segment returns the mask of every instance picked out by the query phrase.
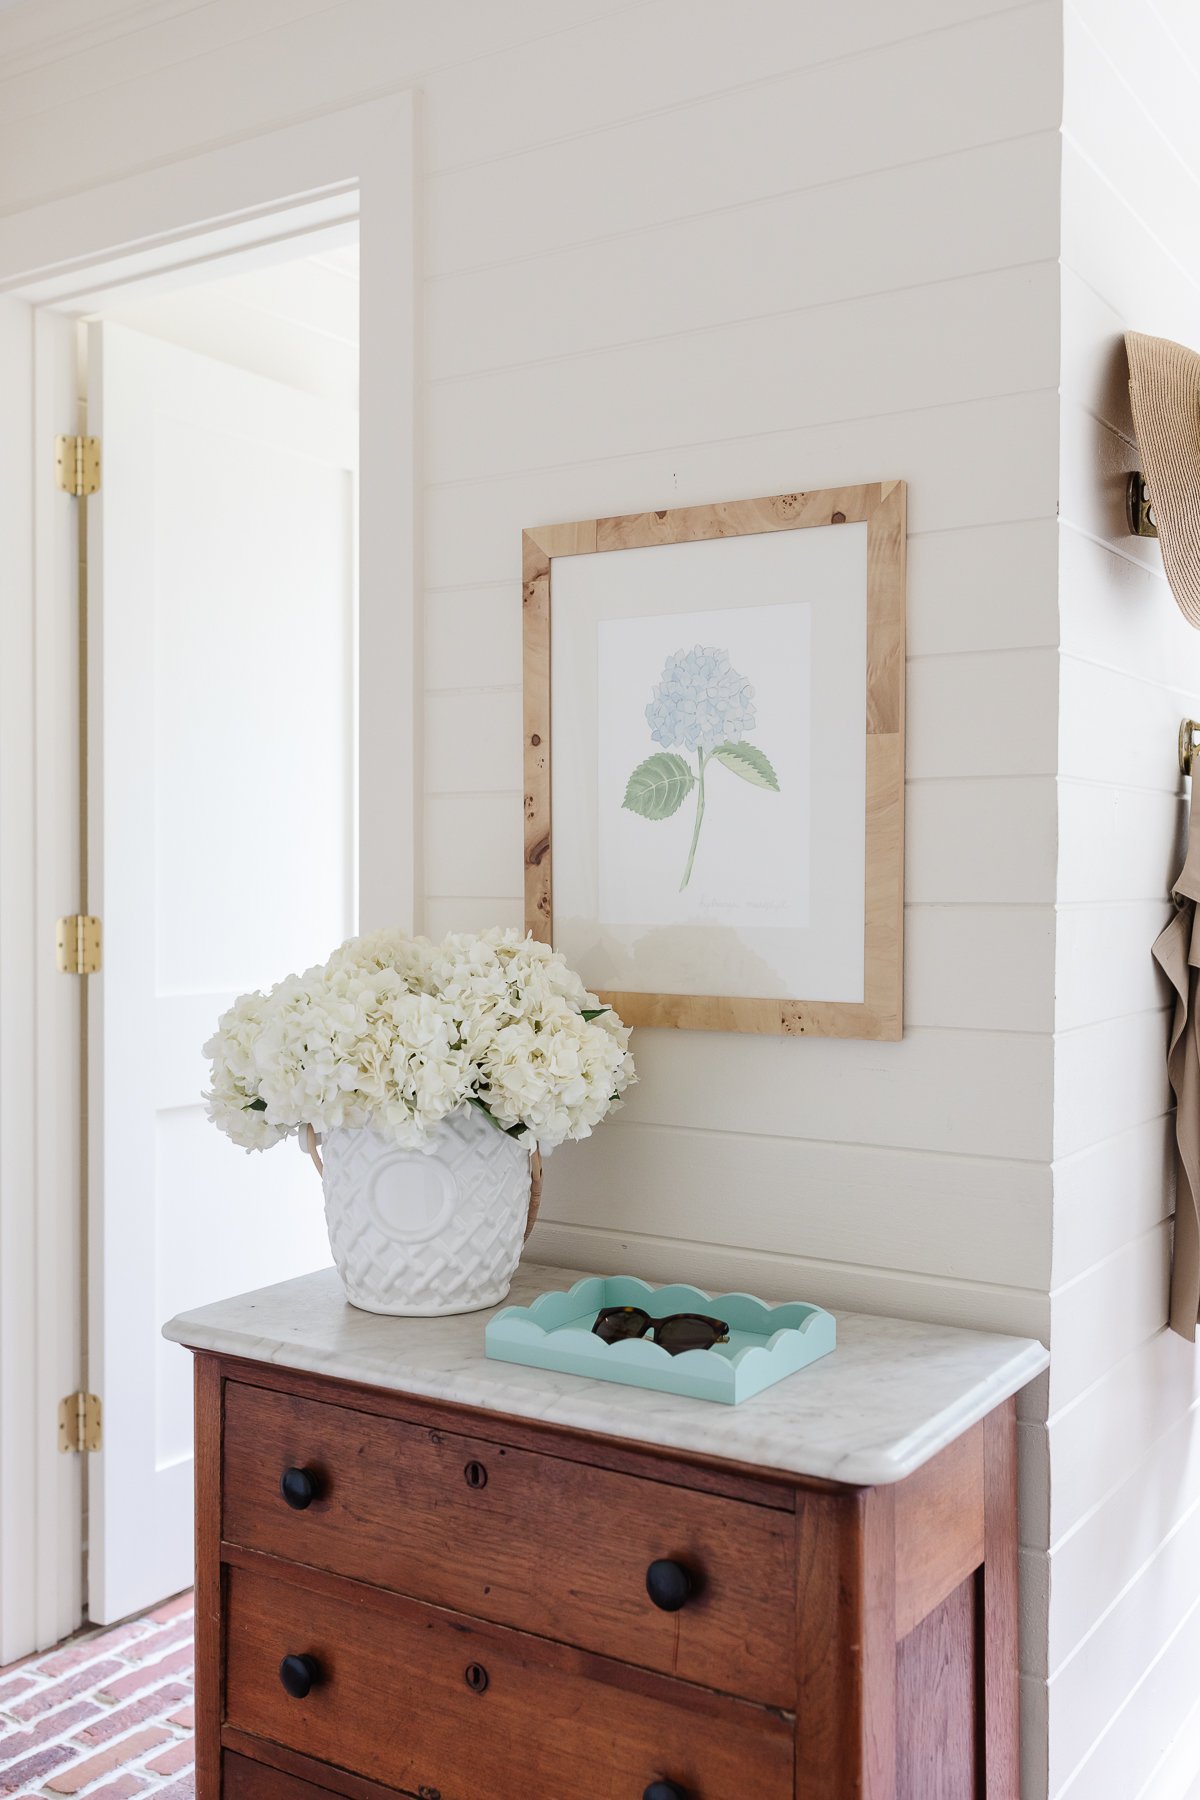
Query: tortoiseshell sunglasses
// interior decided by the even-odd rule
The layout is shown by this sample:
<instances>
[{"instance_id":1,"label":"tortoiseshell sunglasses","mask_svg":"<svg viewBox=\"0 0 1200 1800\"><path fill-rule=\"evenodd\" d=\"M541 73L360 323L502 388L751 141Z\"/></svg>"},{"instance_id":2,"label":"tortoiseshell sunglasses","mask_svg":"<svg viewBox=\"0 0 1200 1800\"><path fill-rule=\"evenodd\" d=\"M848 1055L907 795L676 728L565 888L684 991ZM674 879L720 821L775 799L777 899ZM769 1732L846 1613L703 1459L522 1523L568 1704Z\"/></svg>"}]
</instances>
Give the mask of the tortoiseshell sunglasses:
<instances>
[{"instance_id":1,"label":"tortoiseshell sunglasses","mask_svg":"<svg viewBox=\"0 0 1200 1800\"><path fill-rule=\"evenodd\" d=\"M672 1356L694 1349L710 1349L716 1344L729 1342L729 1327L725 1321L699 1314L679 1313L656 1319L640 1307L610 1305L599 1312L591 1331L605 1342L612 1343L649 1336Z\"/></svg>"}]
</instances>

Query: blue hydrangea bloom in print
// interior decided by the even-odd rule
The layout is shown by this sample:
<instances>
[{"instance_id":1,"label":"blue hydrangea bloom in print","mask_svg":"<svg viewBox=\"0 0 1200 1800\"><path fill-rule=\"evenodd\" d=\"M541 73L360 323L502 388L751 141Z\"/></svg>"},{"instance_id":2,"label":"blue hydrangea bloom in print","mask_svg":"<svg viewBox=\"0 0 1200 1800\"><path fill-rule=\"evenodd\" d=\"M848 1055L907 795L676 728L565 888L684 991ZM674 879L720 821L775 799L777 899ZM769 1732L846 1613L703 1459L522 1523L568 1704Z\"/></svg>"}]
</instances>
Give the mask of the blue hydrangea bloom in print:
<instances>
[{"instance_id":1,"label":"blue hydrangea bloom in print","mask_svg":"<svg viewBox=\"0 0 1200 1800\"><path fill-rule=\"evenodd\" d=\"M731 667L728 651L698 646L671 654L645 713L653 740L664 747L711 753L722 742L741 742L755 724L754 689L743 675Z\"/></svg>"},{"instance_id":2,"label":"blue hydrangea bloom in print","mask_svg":"<svg viewBox=\"0 0 1200 1800\"><path fill-rule=\"evenodd\" d=\"M674 815L694 789L696 798L692 838L679 891L688 887L693 871L706 805L706 770L714 760L754 787L779 792L779 781L766 754L744 739L757 722L753 688L746 677L732 667L728 650L698 645L689 650L680 649L670 654L645 712L652 740L663 747L635 768L627 785L623 806L646 820L661 821ZM682 749L697 757L696 766L677 753Z\"/></svg>"}]
</instances>

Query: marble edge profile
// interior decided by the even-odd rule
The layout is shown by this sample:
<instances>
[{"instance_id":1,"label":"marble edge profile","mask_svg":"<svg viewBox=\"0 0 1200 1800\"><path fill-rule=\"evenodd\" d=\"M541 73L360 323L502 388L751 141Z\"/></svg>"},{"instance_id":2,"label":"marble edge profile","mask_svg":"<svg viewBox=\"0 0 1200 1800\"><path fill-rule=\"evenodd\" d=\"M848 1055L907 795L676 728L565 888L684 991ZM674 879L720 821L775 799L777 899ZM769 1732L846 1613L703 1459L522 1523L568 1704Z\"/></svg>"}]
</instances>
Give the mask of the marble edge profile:
<instances>
[{"instance_id":1,"label":"marble edge profile","mask_svg":"<svg viewBox=\"0 0 1200 1800\"><path fill-rule=\"evenodd\" d=\"M431 1377L409 1369L404 1386L398 1389L393 1373L350 1356L341 1357L335 1372L328 1358L285 1340L205 1327L181 1314L162 1327L162 1336L193 1350L282 1366L317 1375L328 1375L422 1398L483 1407L488 1410L701 1455L722 1455L715 1443L697 1444L695 1433L672 1429L670 1421L656 1414L653 1438L601 1397L579 1391L557 1396L550 1408L523 1405L520 1392L481 1394L467 1376ZM734 1462L769 1456L768 1466L792 1475L839 1481L855 1486L892 1485L906 1478L1004 1401L1016 1394L1048 1366L1049 1354L1037 1340L1028 1340L1009 1365L973 1388L967 1405L947 1410L893 1447L853 1448L840 1455L781 1458L778 1444L732 1445L726 1455ZM729 1416L727 1409L718 1409L721 1419ZM772 1437L769 1423L763 1436Z\"/></svg>"}]
</instances>

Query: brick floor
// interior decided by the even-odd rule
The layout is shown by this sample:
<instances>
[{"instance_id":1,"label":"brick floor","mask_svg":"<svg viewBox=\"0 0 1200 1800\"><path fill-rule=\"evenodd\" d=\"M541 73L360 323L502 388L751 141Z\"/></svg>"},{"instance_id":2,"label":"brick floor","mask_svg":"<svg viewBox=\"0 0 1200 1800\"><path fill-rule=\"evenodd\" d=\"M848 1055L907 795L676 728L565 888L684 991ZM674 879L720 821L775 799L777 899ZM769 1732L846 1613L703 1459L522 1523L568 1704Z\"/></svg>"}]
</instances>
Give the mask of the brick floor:
<instances>
[{"instance_id":1,"label":"brick floor","mask_svg":"<svg viewBox=\"0 0 1200 1800\"><path fill-rule=\"evenodd\" d=\"M0 1669L0 1795L27 1800L166 1800L192 1800L194 1792L192 1732L192 1595L188 1593L171 1599L143 1617L105 1629L88 1631L35 1657Z\"/></svg>"}]
</instances>

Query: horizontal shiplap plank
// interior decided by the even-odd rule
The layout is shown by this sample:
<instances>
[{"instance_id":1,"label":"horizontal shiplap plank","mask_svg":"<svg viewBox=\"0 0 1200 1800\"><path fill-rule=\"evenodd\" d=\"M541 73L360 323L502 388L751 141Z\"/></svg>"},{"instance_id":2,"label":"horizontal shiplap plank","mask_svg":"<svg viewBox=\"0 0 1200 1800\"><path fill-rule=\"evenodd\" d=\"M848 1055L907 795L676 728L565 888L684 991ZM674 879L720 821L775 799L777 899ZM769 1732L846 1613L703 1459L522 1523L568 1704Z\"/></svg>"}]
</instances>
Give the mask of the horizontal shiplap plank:
<instances>
[{"instance_id":1,"label":"horizontal shiplap plank","mask_svg":"<svg viewBox=\"0 0 1200 1800\"><path fill-rule=\"evenodd\" d=\"M1200 1390L1194 1349L1184 1339L1160 1326L1137 1344L1124 1358L1102 1372L1074 1398L1051 1414L1048 1425L1052 1449L1054 1477L1050 1495L1050 1541L1062 1540L1110 1490L1119 1484L1127 1467L1141 1463L1159 1440L1184 1430Z\"/></svg>"},{"instance_id":2,"label":"horizontal shiplap plank","mask_svg":"<svg viewBox=\"0 0 1200 1800\"><path fill-rule=\"evenodd\" d=\"M621 120L687 105L721 90L757 83L763 105L771 105L773 89L802 69L822 69L851 58L869 69L874 56L893 56L895 42L965 25L974 17L1000 11L1005 3L1028 9L1026 0L908 0L902 14L885 0L856 0L855 6L830 11L818 32L805 9L780 8L775 0L745 0L735 10L713 0L656 0L638 5L634 18L601 19L509 52L473 60L432 78L428 154L431 169L493 160L540 143L618 125Z\"/></svg>"},{"instance_id":3,"label":"horizontal shiplap plank","mask_svg":"<svg viewBox=\"0 0 1200 1800\"><path fill-rule=\"evenodd\" d=\"M1058 137L1047 133L868 175L657 226L546 254L540 239L517 261L431 280L426 299L428 374L434 380L573 355L802 309L1057 258ZM781 255L781 245L838 245L838 255ZM1023 205L1012 205L1014 191L1029 197Z\"/></svg>"},{"instance_id":4,"label":"horizontal shiplap plank","mask_svg":"<svg viewBox=\"0 0 1200 1800\"><path fill-rule=\"evenodd\" d=\"M642 1030L634 1035L640 1082L629 1092L624 1116L633 1122L705 1129L715 1126L766 1136L876 1145L1038 1161L1049 1153L1051 1105L1049 1039L1035 1035L912 1031L901 1043L883 1044L827 1039L797 1039L682 1031Z\"/></svg>"},{"instance_id":5,"label":"horizontal shiplap plank","mask_svg":"<svg viewBox=\"0 0 1200 1800\"><path fill-rule=\"evenodd\" d=\"M1115 1474L1118 1481L1070 1534L1054 1546L1051 1556L1054 1604L1050 1614L1048 1670L1060 1667L1155 1554L1177 1524L1200 1499L1200 1401L1176 1428L1158 1439L1143 1457L1124 1456ZM1161 1504L1146 1506L1147 1494L1159 1495Z\"/></svg>"},{"instance_id":6,"label":"horizontal shiplap plank","mask_svg":"<svg viewBox=\"0 0 1200 1800\"><path fill-rule=\"evenodd\" d=\"M1065 71L1064 114L1067 134L1167 250L1185 264L1196 262L1191 220L1200 202L1199 161L1174 152L1165 139L1156 114L1157 104L1169 105L1170 77L1162 76L1155 84L1156 93L1138 93L1123 80L1123 71L1106 55L1079 11L1069 5L1064 11ZM1152 12L1140 7L1145 29L1152 31ZM1187 106L1195 116L1194 93L1188 93ZM1143 178L1148 169L1155 171L1152 181ZM1178 108L1169 125L1178 126Z\"/></svg>"},{"instance_id":7,"label":"horizontal shiplap plank","mask_svg":"<svg viewBox=\"0 0 1200 1800\"><path fill-rule=\"evenodd\" d=\"M908 666L906 759L908 779L1010 775L1054 775L1057 764L1058 738L1059 657L1049 648L913 659Z\"/></svg>"},{"instance_id":8,"label":"horizontal shiplap plank","mask_svg":"<svg viewBox=\"0 0 1200 1800\"><path fill-rule=\"evenodd\" d=\"M903 40L869 53L786 75L765 90L744 86L689 107L668 110L430 178L428 267L432 274L502 260L533 244L550 248L663 223L692 213L729 208L776 193L1058 127L1060 48L1056 7L1044 4L996 14L954 29Z\"/></svg>"},{"instance_id":9,"label":"horizontal shiplap plank","mask_svg":"<svg viewBox=\"0 0 1200 1800\"><path fill-rule=\"evenodd\" d=\"M423 609L425 681L428 689L519 685L522 680L522 639L521 592L519 576L510 581L479 588L426 591Z\"/></svg>"},{"instance_id":10,"label":"horizontal shiplap plank","mask_svg":"<svg viewBox=\"0 0 1200 1800\"><path fill-rule=\"evenodd\" d=\"M829 305L534 366L432 384L428 391L427 466L430 481L463 480L740 437L1041 389L1057 381L1058 264L1046 263Z\"/></svg>"},{"instance_id":11,"label":"horizontal shiplap plank","mask_svg":"<svg viewBox=\"0 0 1200 1800\"><path fill-rule=\"evenodd\" d=\"M1072 655L1062 656L1060 704L1061 775L1078 780L1157 790L1176 795L1182 787L1177 751L1178 724L1200 697L1200 693L1187 689L1188 664L1182 665L1171 683L1152 682ZM1188 658L1200 685L1200 641L1198 637ZM1161 602L1175 609L1167 594L1160 593Z\"/></svg>"},{"instance_id":12,"label":"horizontal shiplap plank","mask_svg":"<svg viewBox=\"0 0 1200 1800\"><path fill-rule=\"evenodd\" d=\"M981 906L908 906L905 916L905 1004L907 1025L972 1030L1002 1030L1037 1033L1053 1030L1055 934L1054 912L1050 906Z\"/></svg>"},{"instance_id":13,"label":"horizontal shiplap plank","mask_svg":"<svg viewBox=\"0 0 1200 1800\"><path fill-rule=\"evenodd\" d=\"M1190 62L1153 0L1069 0L1068 41L1074 55L1076 28L1086 30L1130 92L1132 109L1148 118L1162 143L1158 155L1168 154L1193 170L1200 170L1200 111L1196 104L1196 65ZM1094 108L1088 113L1089 136L1106 124ZM1190 35L1193 48L1199 47L1194 10ZM1082 134L1084 127L1076 112L1072 120Z\"/></svg>"},{"instance_id":14,"label":"horizontal shiplap plank","mask_svg":"<svg viewBox=\"0 0 1200 1800\"><path fill-rule=\"evenodd\" d=\"M1077 145L1065 138L1062 151L1062 255L1064 268L1088 285L1119 322L1122 330L1128 327L1189 342L1193 339L1200 298L1200 270L1189 259L1180 264L1158 241L1137 208L1122 197ZM1064 343L1064 359L1075 387L1096 381L1097 375L1082 368L1077 350ZM1115 371L1110 363L1099 371L1100 380L1111 384Z\"/></svg>"},{"instance_id":15,"label":"horizontal shiplap plank","mask_svg":"<svg viewBox=\"0 0 1200 1800\"><path fill-rule=\"evenodd\" d=\"M451 932L480 932L496 927L524 930L524 905L522 897L470 897L433 896L425 898L424 929L426 934L436 940Z\"/></svg>"},{"instance_id":16,"label":"horizontal shiplap plank","mask_svg":"<svg viewBox=\"0 0 1200 1800\"><path fill-rule=\"evenodd\" d=\"M1128 361L1124 341L1125 322L1120 312L1081 275L1069 267L1063 267L1061 279L1062 319L1062 390L1072 403L1097 416L1127 438L1134 436L1129 390Z\"/></svg>"},{"instance_id":17,"label":"horizontal shiplap plank","mask_svg":"<svg viewBox=\"0 0 1200 1800\"><path fill-rule=\"evenodd\" d=\"M1114 901L1165 901L1182 864L1185 822L1185 799L1160 791L1103 785L1099 783L1063 780L1060 785L1059 820L1060 842L1059 899L1066 904Z\"/></svg>"},{"instance_id":18,"label":"horizontal shiplap plank","mask_svg":"<svg viewBox=\"0 0 1200 1800\"><path fill-rule=\"evenodd\" d=\"M1052 1295L1053 1360L1049 1373L1051 1414L1064 1407L1159 1331L1166 1321L1170 1250L1170 1226L1163 1222L1125 1246Z\"/></svg>"},{"instance_id":19,"label":"horizontal shiplap plank","mask_svg":"<svg viewBox=\"0 0 1200 1800\"><path fill-rule=\"evenodd\" d=\"M758 1253L640 1234L611 1232L601 1227L579 1227L539 1221L530 1242L530 1256L548 1264L606 1273L635 1273L654 1282L689 1281L711 1292L748 1291L776 1301L802 1297L825 1306L1024 1336L1045 1336L1047 1305L1044 1294L846 1265L821 1264L771 1253Z\"/></svg>"},{"instance_id":20,"label":"horizontal shiplap plank","mask_svg":"<svg viewBox=\"0 0 1200 1800\"><path fill-rule=\"evenodd\" d=\"M1196 1601L1177 1628L1164 1636L1125 1700L1088 1749L1086 1755L1054 1800L1200 1800L1200 1702L1196 1698L1196 1670L1200 1662L1200 1600Z\"/></svg>"},{"instance_id":21,"label":"horizontal shiplap plank","mask_svg":"<svg viewBox=\"0 0 1200 1800\"><path fill-rule=\"evenodd\" d=\"M464 896L506 894L521 889L523 865L523 830L521 796L519 791L504 799L490 794L433 797L426 800L425 880L428 893Z\"/></svg>"},{"instance_id":22,"label":"horizontal shiplap plank","mask_svg":"<svg viewBox=\"0 0 1200 1800\"><path fill-rule=\"evenodd\" d=\"M1073 1155L1057 1160L1054 1166L1054 1288L1062 1287L1169 1217L1173 1207L1173 1117L1153 1118L1103 1139Z\"/></svg>"},{"instance_id":23,"label":"horizontal shiplap plank","mask_svg":"<svg viewBox=\"0 0 1200 1800\"><path fill-rule=\"evenodd\" d=\"M1165 898L1095 906L1084 904L1060 908L1057 921L1056 1025L1060 1032L1161 1008L1169 998L1166 980L1151 954L1151 946L1174 910Z\"/></svg>"},{"instance_id":24,"label":"horizontal shiplap plank","mask_svg":"<svg viewBox=\"0 0 1200 1800\"><path fill-rule=\"evenodd\" d=\"M542 1217L582 1228L602 1222L606 1230L635 1233L652 1224L656 1236L825 1262L858 1263L869 1245L869 1261L878 1267L1011 1287L1048 1287L1050 1244L1050 1177L1046 1167L972 1157L932 1156L883 1147L749 1136L743 1132L625 1124L627 1111L616 1116L583 1145L564 1146L547 1161Z\"/></svg>"},{"instance_id":25,"label":"horizontal shiplap plank","mask_svg":"<svg viewBox=\"0 0 1200 1800\"><path fill-rule=\"evenodd\" d=\"M1056 608L1057 576L1055 560L1059 531L1056 519L1036 519L911 533L908 546L908 648L911 657L996 651L1058 645ZM910 490L910 508L916 504L914 491ZM939 481L941 472L933 473L931 483Z\"/></svg>"},{"instance_id":26,"label":"horizontal shiplap plank","mask_svg":"<svg viewBox=\"0 0 1200 1800\"><path fill-rule=\"evenodd\" d=\"M1050 1737L1050 1792L1058 1796L1167 1641L1190 1614L1196 1598L1195 1570L1200 1563L1200 1506L1198 1502L1097 1626L1049 1683L1050 1711L1056 1726ZM1126 1792L1107 1784L1102 1774L1104 1757L1093 1757L1087 1774L1100 1778L1101 1786L1090 1785L1082 1770L1068 1792L1074 1800L1126 1800ZM1147 1767L1160 1745L1147 1746Z\"/></svg>"},{"instance_id":27,"label":"horizontal shiplap plank","mask_svg":"<svg viewBox=\"0 0 1200 1800\"><path fill-rule=\"evenodd\" d=\"M1163 573L1160 554L1157 568L1132 561L1120 549L1094 541L1068 525L1061 531L1059 599L1063 655L1094 663L1165 688L1180 688L1189 695L1189 708L1200 712L1200 638L1176 606ZM1080 741L1062 746L1077 766L1091 749L1100 748ZM1154 754L1175 771L1173 731L1166 746L1155 743ZM1144 756L1144 746L1135 747Z\"/></svg>"},{"instance_id":28,"label":"horizontal shiplap plank","mask_svg":"<svg viewBox=\"0 0 1200 1800\"><path fill-rule=\"evenodd\" d=\"M518 688L480 688L428 694L425 700L425 789L428 795L492 791L509 794L523 782L522 691Z\"/></svg>"},{"instance_id":29,"label":"horizontal shiplap plank","mask_svg":"<svg viewBox=\"0 0 1200 1800\"><path fill-rule=\"evenodd\" d=\"M426 71L518 45L600 14L629 14L628 0L522 0L500 7L492 0L455 0L454 6L399 7L391 0L229 0L206 0L163 28L119 33L99 49L70 54L36 71L15 74L0 95L0 212L69 193L156 162L168 164L201 147L235 140L420 83ZM83 167L66 142L72 124L91 151ZM353 164L342 171L348 177L362 172Z\"/></svg>"},{"instance_id":30,"label":"horizontal shiplap plank","mask_svg":"<svg viewBox=\"0 0 1200 1800\"><path fill-rule=\"evenodd\" d=\"M638 455L631 454L471 482L454 480L426 490L426 579L432 586L451 587L520 580L520 533L532 525L900 477L909 481L909 527L912 534L1055 516L1058 487L1058 393L1056 389L842 423L724 438ZM1031 568L1029 580L1044 582L1052 606L1053 572Z\"/></svg>"},{"instance_id":31,"label":"horizontal shiplap plank","mask_svg":"<svg viewBox=\"0 0 1200 1800\"><path fill-rule=\"evenodd\" d=\"M1189 65L1200 70L1200 17L1191 0L1154 0L1155 11L1162 23L1166 25L1171 35L1173 46Z\"/></svg>"},{"instance_id":32,"label":"horizontal shiplap plank","mask_svg":"<svg viewBox=\"0 0 1200 1800\"><path fill-rule=\"evenodd\" d=\"M1155 1010L1084 1026L1059 1034L1055 1046L1055 1155L1064 1158L1104 1139L1162 1116L1172 1100L1165 1072L1169 1022L1165 1011Z\"/></svg>"},{"instance_id":33,"label":"horizontal shiplap plank","mask_svg":"<svg viewBox=\"0 0 1200 1800\"><path fill-rule=\"evenodd\" d=\"M909 903L1052 903L1055 891L1057 796L1053 777L979 780L949 780L909 783L906 794L906 886Z\"/></svg>"}]
</instances>

